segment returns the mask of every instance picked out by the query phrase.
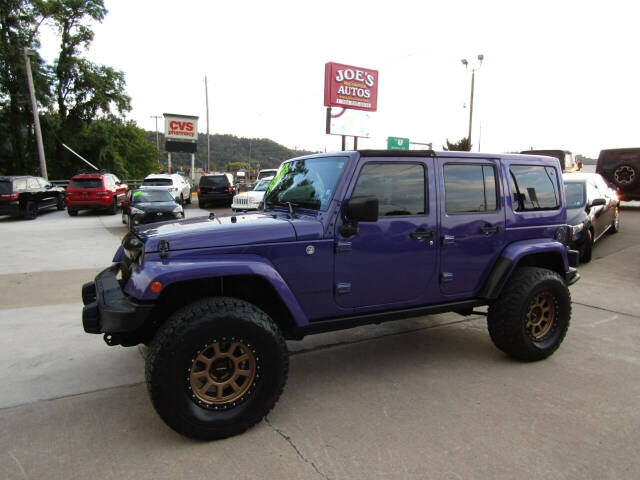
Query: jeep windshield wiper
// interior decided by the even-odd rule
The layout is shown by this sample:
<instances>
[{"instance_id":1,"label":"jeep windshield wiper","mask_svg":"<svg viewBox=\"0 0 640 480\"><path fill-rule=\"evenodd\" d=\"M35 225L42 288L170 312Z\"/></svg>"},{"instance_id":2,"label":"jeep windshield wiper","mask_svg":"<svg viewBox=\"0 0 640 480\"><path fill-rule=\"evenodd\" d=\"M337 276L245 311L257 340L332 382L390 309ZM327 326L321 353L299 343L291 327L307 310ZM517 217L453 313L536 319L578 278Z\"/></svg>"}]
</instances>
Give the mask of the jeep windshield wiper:
<instances>
[{"instance_id":1,"label":"jeep windshield wiper","mask_svg":"<svg viewBox=\"0 0 640 480\"><path fill-rule=\"evenodd\" d=\"M273 202L265 202L265 205L270 206L277 205L282 206L286 206L288 207L291 218L296 218L295 215L294 207L300 207L300 205L289 201L283 202L275 202L271 201Z\"/></svg>"}]
</instances>

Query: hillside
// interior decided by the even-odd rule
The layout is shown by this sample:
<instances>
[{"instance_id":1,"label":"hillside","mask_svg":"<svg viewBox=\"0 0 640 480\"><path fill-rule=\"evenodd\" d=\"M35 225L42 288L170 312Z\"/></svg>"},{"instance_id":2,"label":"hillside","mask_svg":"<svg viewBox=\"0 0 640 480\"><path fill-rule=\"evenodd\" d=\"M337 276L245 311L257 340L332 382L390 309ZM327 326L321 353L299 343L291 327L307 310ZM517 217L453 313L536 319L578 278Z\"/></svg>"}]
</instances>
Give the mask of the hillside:
<instances>
[{"instance_id":1,"label":"hillside","mask_svg":"<svg viewBox=\"0 0 640 480\"><path fill-rule=\"evenodd\" d=\"M269 139L263 138L259 139L239 137L232 135L225 135L215 134L210 136L211 158L211 169L221 171L225 170L227 164L231 162L248 162L254 168L275 168L284 160L295 157L315 153L310 151L290 149ZM198 139L198 149L195 162L196 168L203 168L206 163L207 153L206 134L200 133ZM186 170L190 168L191 159L190 154L182 153L172 153L172 165L175 170L181 168ZM166 165L167 154L164 150L164 136L160 133L160 147L163 152L163 165ZM149 141L155 143L156 135L154 131L147 131L146 136Z\"/></svg>"}]
</instances>

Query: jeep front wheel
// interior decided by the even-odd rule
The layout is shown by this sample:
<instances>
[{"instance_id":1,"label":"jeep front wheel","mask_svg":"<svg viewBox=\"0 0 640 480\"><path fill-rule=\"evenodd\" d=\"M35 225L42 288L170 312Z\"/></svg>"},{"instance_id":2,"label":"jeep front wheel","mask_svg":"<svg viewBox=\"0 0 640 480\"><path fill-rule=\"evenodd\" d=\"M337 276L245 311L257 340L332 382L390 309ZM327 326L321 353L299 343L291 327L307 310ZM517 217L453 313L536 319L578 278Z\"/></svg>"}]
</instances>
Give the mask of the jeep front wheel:
<instances>
[{"instance_id":1,"label":"jeep front wheel","mask_svg":"<svg viewBox=\"0 0 640 480\"><path fill-rule=\"evenodd\" d=\"M569 325L571 313L571 301L568 287L558 274L550 270L534 267L523 267L515 271L498 299L490 306L488 316L488 329L493 342L500 350L517 359L524 361L534 361L541 360L551 355L561 344L566 334Z\"/></svg>"},{"instance_id":2,"label":"jeep front wheel","mask_svg":"<svg viewBox=\"0 0 640 480\"><path fill-rule=\"evenodd\" d=\"M146 361L146 383L154 407L160 416L171 428L188 437L203 440L219 439L239 434L259 422L272 409L283 390L288 371L288 354L286 344L278 326L263 311L243 300L225 297L212 297L196 301L175 312L157 332L151 343Z\"/></svg>"}]
</instances>

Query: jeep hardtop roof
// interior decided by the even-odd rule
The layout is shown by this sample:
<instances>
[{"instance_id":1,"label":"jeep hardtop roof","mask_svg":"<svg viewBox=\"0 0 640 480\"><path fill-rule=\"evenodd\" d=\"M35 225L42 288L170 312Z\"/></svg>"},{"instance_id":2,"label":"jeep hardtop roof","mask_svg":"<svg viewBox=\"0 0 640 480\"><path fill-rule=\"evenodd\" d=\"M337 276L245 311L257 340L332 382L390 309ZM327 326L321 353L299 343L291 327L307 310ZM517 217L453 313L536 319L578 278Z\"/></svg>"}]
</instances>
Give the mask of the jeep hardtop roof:
<instances>
[{"instance_id":1,"label":"jeep hardtop roof","mask_svg":"<svg viewBox=\"0 0 640 480\"><path fill-rule=\"evenodd\" d=\"M320 153L298 157L286 160L284 163L292 160L341 156L353 156L358 154L362 157L422 158L426 157L443 158L495 159L503 159L520 162L526 164L539 164L541 159L547 159L557 161L557 158L546 155L539 154L535 155L527 154L487 153L481 153L462 151L448 151L420 150L389 150L365 149L363 150Z\"/></svg>"}]
</instances>

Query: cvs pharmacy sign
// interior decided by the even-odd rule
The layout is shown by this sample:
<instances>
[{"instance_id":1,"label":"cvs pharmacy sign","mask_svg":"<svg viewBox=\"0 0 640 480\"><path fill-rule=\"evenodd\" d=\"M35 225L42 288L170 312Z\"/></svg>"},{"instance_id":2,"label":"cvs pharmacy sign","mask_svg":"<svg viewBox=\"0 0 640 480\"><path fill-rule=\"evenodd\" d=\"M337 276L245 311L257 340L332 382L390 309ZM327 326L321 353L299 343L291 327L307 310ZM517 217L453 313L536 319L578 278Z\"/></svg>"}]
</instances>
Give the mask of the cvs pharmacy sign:
<instances>
[{"instance_id":1,"label":"cvs pharmacy sign","mask_svg":"<svg viewBox=\"0 0 640 480\"><path fill-rule=\"evenodd\" d=\"M197 140L198 133L197 124L198 117L174 114L164 114L165 124L165 137L169 139Z\"/></svg>"}]
</instances>

